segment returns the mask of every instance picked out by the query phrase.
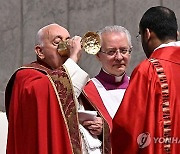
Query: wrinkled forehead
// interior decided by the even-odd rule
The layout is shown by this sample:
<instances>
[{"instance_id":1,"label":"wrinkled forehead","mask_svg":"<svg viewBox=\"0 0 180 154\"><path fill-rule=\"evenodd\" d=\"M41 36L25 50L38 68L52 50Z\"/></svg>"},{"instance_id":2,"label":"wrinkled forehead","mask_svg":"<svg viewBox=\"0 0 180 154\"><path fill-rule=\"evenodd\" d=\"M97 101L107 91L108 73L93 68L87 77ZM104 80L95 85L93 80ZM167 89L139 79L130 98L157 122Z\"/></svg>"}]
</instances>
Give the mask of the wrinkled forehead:
<instances>
[{"instance_id":1,"label":"wrinkled forehead","mask_svg":"<svg viewBox=\"0 0 180 154\"><path fill-rule=\"evenodd\" d=\"M44 29L44 38L50 40L51 40L57 37L61 37L62 40L65 40L70 37L70 35L68 31L64 28L58 25L51 25L47 27Z\"/></svg>"}]
</instances>

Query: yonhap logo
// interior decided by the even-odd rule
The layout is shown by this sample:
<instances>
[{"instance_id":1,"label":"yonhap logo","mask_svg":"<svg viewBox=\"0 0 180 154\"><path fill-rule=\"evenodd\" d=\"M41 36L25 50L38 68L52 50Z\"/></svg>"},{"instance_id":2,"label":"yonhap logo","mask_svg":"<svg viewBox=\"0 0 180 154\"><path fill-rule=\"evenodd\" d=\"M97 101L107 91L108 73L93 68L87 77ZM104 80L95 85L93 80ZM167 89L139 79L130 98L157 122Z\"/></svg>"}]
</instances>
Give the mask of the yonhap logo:
<instances>
[{"instance_id":1,"label":"yonhap logo","mask_svg":"<svg viewBox=\"0 0 180 154\"><path fill-rule=\"evenodd\" d=\"M139 146L139 148L143 148L147 147L150 143L151 141L151 137L149 133L147 132L143 133L141 133L137 138L137 142Z\"/></svg>"},{"instance_id":2,"label":"yonhap logo","mask_svg":"<svg viewBox=\"0 0 180 154\"><path fill-rule=\"evenodd\" d=\"M153 142L153 144L164 144L168 145L173 144L180 144L180 138L178 137L170 137L172 136L168 137L156 137L154 136L153 138L152 134L151 136L149 132L144 132L146 133L141 133L137 138L137 142L139 146L139 148L144 148L150 145L151 142Z\"/></svg>"}]
</instances>

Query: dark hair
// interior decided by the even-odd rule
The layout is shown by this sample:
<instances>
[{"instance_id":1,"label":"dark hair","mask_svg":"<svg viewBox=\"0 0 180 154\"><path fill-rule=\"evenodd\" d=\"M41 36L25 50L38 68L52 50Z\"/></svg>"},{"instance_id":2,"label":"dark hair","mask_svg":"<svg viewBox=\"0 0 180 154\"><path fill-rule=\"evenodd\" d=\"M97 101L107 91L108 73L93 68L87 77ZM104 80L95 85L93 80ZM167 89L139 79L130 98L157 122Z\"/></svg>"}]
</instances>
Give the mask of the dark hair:
<instances>
[{"instance_id":1,"label":"dark hair","mask_svg":"<svg viewBox=\"0 0 180 154\"><path fill-rule=\"evenodd\" d=\"M140 21L139 26L141 31L144 32L146 28L148 28L154 32L160 40L164 41L168 39L173 39L177 40L177 32L178 28L176 16L174 12L168 8L161 6L155 6L157 7L152 7L146 11Z\"/></svg>"}]
</instances>

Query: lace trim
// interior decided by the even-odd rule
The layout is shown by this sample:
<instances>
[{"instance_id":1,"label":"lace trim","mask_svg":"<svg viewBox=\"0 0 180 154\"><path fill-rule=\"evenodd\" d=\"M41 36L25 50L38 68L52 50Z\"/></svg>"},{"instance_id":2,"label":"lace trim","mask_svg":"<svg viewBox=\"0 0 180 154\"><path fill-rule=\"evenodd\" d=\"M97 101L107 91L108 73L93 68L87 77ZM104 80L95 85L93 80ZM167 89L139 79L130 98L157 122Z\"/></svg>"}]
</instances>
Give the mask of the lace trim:
<instances>
[{"instance_id":1,"label":"lace trim","mask_svg":"<svg viewBox=\"0 0 180 154\"><path fill-rule=\"evenodd\" d=\"M83 149L84 147L85 149L83 150L83 154L96 154L94 153L98 154L102 153L102 144L101 146L102 142L99 140L97 139L99 138L93 139L92 138L94 137L88 138L86 135L86 131L88 131L84 129L86 128L83 128L83 127L80 123L79 128L81 135L83 141L82 141L84 145ZM91 145L93 144L88 142L94 142L97 144L92 143L95 145Z\"/></svg>"},{"instance_id":2,"label":"lace trim","mask_svg":"<svg viewBox=\"0 0 180 154\"><path fill-rule=\"evenodd\" d=\"M164 128L163 132L164 138L166 142L164 144L164 149L167 154L170 154L171 152L171 146L170 142L168 142L171 135L170 136L171 132L171 125L170 110L169 93L167 79L162 66L158 60L156 59L150 59L149 61L154 65L158 76L159 77L162 90L162 106L163 104L162 108L163 112Z\"/></svg>"}]
</instances>

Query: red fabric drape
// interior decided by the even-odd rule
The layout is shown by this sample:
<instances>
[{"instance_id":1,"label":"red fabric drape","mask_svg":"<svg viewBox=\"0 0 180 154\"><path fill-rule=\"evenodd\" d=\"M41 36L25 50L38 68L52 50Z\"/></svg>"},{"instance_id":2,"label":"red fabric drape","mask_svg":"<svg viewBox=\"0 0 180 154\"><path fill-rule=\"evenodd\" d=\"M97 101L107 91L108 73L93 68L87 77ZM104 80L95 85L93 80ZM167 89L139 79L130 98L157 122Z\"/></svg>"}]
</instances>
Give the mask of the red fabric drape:
<instances>
[{"instance_id":1,"label":"red fabric drape","mask_svg":"<svg viewBox=\"0 0 180 154\"><path fill-rule=\"evenodd\" d=\"M72 154L72 148L69 140L68 131L65 123L64 118L60 109L56 94L55 95L54 89L47 76L46 76L41 72L31 69L24 69L17 72L13 88L13 92L11 96L9 108L9 124L7 150L7 154Z\"/></svg>"},{"instance_id":2,"label":"red fabric drape","mask_svg":"<svg viewBox=\"0 0 180 154\"><path fill-rule=\"evenodd\" d=\"M160 82L155 69L152 63L147 60L145 60L133 71L128 89L126 91L124 98L118 111L113 120L112 142L112 146L113 154L134 154L138 153L145 154L164 154L163 141L163 127L162 100L162 96ZM180 122L179 118L180 114L180 97L179 93L180 89L180 81L179 83L180 75L179 71L180 69L180 47L167 47L165 48L161 48L154 52L150 58L154 58L158 59L164 69L166 76L169 88L170 104L171 128L171 139L177 139L171 145L171 153L176 154L180 153ZM143 142L145 147L140 148L137 140L138 136L142 133L149 133L151 141L146 147L147 142Z\"/></svg>"},{"instance_id":3,"label":"red fabric drape","mask_svg":"<svg viewBox=\"0 0 180 154\"><path fill-rule=\"evenodd\" d=\"M91 81L89 82L87 82L89 83L85 86L84 91L86 95L91 102L99 111L106 120L110 128L111 131L112 129L112 119L109 114L106 108L103 103L101 98L93 82Z\"/></svg>"}]
</instances>

